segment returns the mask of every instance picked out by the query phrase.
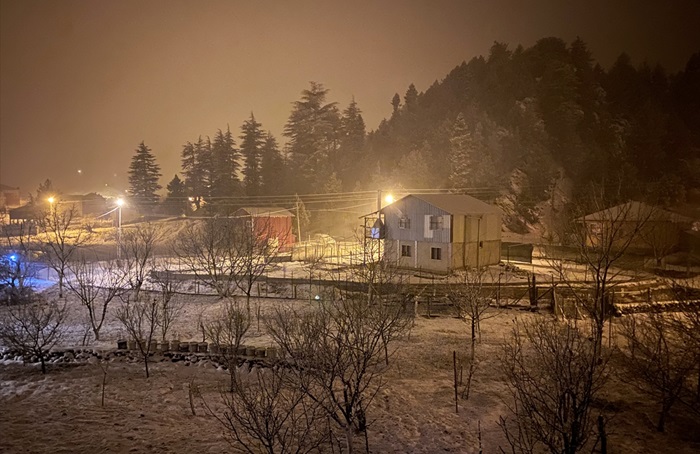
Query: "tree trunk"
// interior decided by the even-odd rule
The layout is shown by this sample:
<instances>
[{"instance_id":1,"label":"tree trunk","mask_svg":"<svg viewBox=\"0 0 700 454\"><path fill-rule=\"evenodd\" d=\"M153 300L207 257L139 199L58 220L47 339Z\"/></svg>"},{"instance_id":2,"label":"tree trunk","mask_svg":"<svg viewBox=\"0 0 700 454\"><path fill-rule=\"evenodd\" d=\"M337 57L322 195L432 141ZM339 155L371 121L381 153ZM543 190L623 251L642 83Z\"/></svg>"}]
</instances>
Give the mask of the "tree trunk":
<instances>
[{"instance_id":1,"label":"tree trunk","mask_svg":"<svg viewBox=\"0 0 700 454\"><path fill-rule=\"evenodd\" d=\"M352 454L353 452L353 429L351 424L346 424L345 430L346 434L345 433L346 439L346 446L347 452L348 454Z\"/></svg>"}]
</instances>

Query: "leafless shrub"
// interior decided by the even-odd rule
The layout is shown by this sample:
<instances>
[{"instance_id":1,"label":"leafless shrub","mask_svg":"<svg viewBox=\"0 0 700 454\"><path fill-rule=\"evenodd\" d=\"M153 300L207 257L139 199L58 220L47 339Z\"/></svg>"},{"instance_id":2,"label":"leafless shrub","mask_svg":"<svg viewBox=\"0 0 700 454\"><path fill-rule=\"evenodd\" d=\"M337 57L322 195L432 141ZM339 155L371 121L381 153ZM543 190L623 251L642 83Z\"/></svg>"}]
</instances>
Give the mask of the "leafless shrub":
<instances>
[{"instance_id":1,"label":"leafless shrub","mask_svg":"<svg viewBox=\"0 0 700 454\"><path fill-rule=\"evenodd\" d=\"M280 242L284 242L272 228L269 219L256 217L226 218L213 217L201 220L198 224L189 224L176 239L173 248L181 263L203 283L214 290L222 298L232 296L237 289L246 295L246 309L250 314L252 293L256 282L273 266L273 259L279 249Z\"/></svg>"},{"instance_id":2,"label":"leafless shrub","mask_svg":"<svg viewBox=\"0 0 700 454\"><path fill-rule=\"evenodd\" d=\"M26 224L20 224L15 234L3 230L2 243L0 247L0 301L9 304L22 304L36 299L30 280L36 275L36 269L33 263L33 254L30 248L32 227Z\"/></svg>"},{"instance_id":3,"label":"leafless shrub","mask_svg":"<svg viewBox=\"0 0 700 454\"><path fill-rule=\"evenodd\" d=\"M657 431L664 432L667 418L673 406L680 398L685 389L686 382L697 367L697 352L685 345L686 338L676 330L677 326L670 316L662 314L648 314L641 316L630 316L623 321L621 333L627 341L627 347L618 349L625 361L626 371L623 375L623 379L657 400L660 407Z\"/></svg>"},{"instance_id":4,"label":"leafless shrub","mask_svg":"<svg viewBox=\"0 0 700 454\"><path fill-rule=\"evenodd\" d=\"M551 453L573 454L591 447L595 424L591 415L591 406L595 397L606 381L604 370L607 362L600 361L595 342L590 341L574 327L551 320L538 319L532 322L516 322L510 339L505 342L501 359L508 386L513 400L509 407L514 419L501 418L500 424L510 444L512 452L536 452L543 447Z\"/></svg>"},{"instance_id":5,"label":"leafless shrub","mask_svg":"<svg viewBox=\"0 0 700 454\"><path fill-rule=\"evenodd\" d=\"M166 271L151 273L151 280L159 290L161 307L159 313L158 327L160 328L161 340L165 342L168 333L182 311L184 303L173 298L181 286L181 282L175 279L172 272Z\"/></svg>"},{"instance_id":6,"label":"leafless shrub","mask_svg":"<svg viewBox=\"0 0 700 454\"><path fill-rule=\"evenodd\" d=\"M470 327L470 350L471 358L475 358L475 347L477 342L481 337L480 325L483 320L496 316L497 312L491 306L491 296L484 285L487 270L484 269L480 270L469 270L459 271L450 277L447 297L455 308L457 316Z\"/></svg>"},{"instance_id":7,"label":"leafless shrub","mask_svg":"<svg viewBox=\"0 0 700 454\"><path fill-rule=\"evenodd\" d=\"M353 453L353 437L355 432L364 434L367 443L367 414L370 405L383 383L381 375L385 368L382 333L372 321L374 315L372 306L364 299L345 299L334 302L320 302L317 309L306 312L279 309L268 322L268 331L290 362L296 383L313 401L320 403L327 416L335 422L345 435L346 452Z\"/></svg>"},{"instance_id":8,"label":"leafless shrub","mask_svg":"<svg viewBox=\"0 0 700 454\"><path fill-rule=\"evenodd\" d=\"M157 328L159 322L161 305L157 298L140 300L130 298L128 295L123 301L122 306L117 310L116 317L123 325L128 335L136 344L139 352L144 362L146 378L149 378L149 357L152 352Z\"/></svg>"},{"instance_id":9,"label":"leafless shrub","mask_svg":"<svg viewBox=\"0 0 700 454\"><path fill-rule=\"evenodd\" d=\"M80 302L88 310L89 323L96 340L100 340L100 332L106 316L108 307L115 297L122 293L122 285L124 281L124 276L115 261L110 260L103 262L89 262L83 253L76 261L69 265L71 275L66 281L67 286Z\"/></svg>"},{"instance_id":10,"label":"leafless shrub","mask_svg":"<svg viewBox=\"0 0 700 454\"><path fill-rule=\"evenodd\" d=\"M65 302L49 302L39 301L30 303L24 303L3 307L0 313L0 339L6 345L22 353L25 361L34 356L40 361L42 373L46 373L45 361L48 353L61 339L63 334L63 325L66 315Z\"/></svg>"},{"instance_id":11,"label":"leafless shrub","mask_svg":"<svg viewBox=\"0 0 700 454\"><path fill-rule=\"evenodd\" d=\"M121 257L119 262L123 270L125 281L134 293L134 300L140 299L140 294L142 287L150 273L155 268L154 257L155 248L163 236L159 228L153 224L145 223L125 230L122 236L120 244Z\"/></svg>"},{"instance_id":12,"label":"leafless shrub","mask_svg":"<svg viewBox=\"0 0 700 454\"><path fill-rule=\"evenodd\" d=\"M57 273L59 280L59 297L64 297L64 283L69 264L75 254L90 238L90 234L79 221L79 212L75 203L63 203L59 200L55 200L47 209L42 211L38 223L39 231L36 238L43 253L44 258L52 269Z\"/></svg>"},{"instance_id":13,"label":"leafless shrub","mask_svg":"<svg viewBox=\"0 0 700 454\"><path fill-rule=\"evenodd\" d=\"M225 407L224 415L217 414L208 409L224 427L236 451L250 453L297 453L318 452L320 445L328 440L328 433L322 427L326 415L320 405L316 402L295 383L291 371L284 367L265 368L256 368L252 373L244 375L235 373L235 384L231 392L221 392L221 398Z\"/></svg>"},{"instance_id":14,"label":"leafless shrub","mask_svg":"<svg viewBox=\"0 0 700 454\"><path fill-rule=\"evenodd\" d=\"M249 313L241 308L237 299L235 297L223 299L223 304L217 315L211 321L204 323L204 329L208 338L219 348L219 354L224 360L230 375L230 391L234 392L236 379L235 377L236 369L239 357L238 350L251 325L251 318Z\"/></svg>"}]
</instances>

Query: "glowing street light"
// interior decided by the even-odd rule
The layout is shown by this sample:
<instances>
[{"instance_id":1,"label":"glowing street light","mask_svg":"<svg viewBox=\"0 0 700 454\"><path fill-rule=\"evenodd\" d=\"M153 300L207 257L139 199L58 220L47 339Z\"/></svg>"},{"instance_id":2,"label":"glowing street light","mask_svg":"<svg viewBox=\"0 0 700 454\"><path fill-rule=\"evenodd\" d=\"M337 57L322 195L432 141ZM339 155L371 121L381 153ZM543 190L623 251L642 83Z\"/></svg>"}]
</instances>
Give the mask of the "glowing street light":
<instances>
[{"instance_id":1,"label":"glowing street light","mask_svg":"<svg viewBox=\"0 0 700 454\"><path fill-rule=\"evenodd\" d=\"M392 194L387 194L384 199L384 201L387 203L385 204L390 204L394 202L394 198Z\"/></svg>"},{"instance_id":2,"label":"glowing street light","mask_svg":"<svg viewBox=\"0 0 700 454\"><path fill-rule=\"evenodd\" d=\"M55 198L53 196L49 196L47 200L52 206L55 201Z\"/></svg>"}]
</instances>

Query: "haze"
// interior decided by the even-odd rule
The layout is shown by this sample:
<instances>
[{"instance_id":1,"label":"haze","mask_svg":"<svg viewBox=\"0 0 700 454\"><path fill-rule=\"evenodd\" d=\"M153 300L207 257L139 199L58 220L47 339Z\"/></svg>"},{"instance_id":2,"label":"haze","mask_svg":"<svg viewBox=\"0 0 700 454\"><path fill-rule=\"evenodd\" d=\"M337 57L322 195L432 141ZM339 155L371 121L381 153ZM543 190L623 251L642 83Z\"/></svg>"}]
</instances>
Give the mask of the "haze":
<instances>
[{"instance_id":1,"label":"haze","mask_svg":"<svg viewBox=\"0 0 700 454\"><path fill-rule=\"evenodd\" d=\"M692 0L668 2L638 1L536 2L506 1L360 1L344 2L318 1L291 2L211 1L1 1L0 6L0 182L31 193L47 177L63 192L120 191L126 188L126 171L136 146L143 140L154 151L166 183L180 168L180 152L185 142L230 126L236 137L250 112L279 139L293 103L312 80L330 88L329 99L345 107L354 95L370 131L392 112L390 102L394 93L403 94L411 82L422 92L461 62L487 53L494 40L527 47L543 36L557 36L569 42L579 35L589 46L594 58L606 68L624 50L635 62L661 63L670 72L678 71L700 44L700 3Z\"/></svg>"}]
</instances>

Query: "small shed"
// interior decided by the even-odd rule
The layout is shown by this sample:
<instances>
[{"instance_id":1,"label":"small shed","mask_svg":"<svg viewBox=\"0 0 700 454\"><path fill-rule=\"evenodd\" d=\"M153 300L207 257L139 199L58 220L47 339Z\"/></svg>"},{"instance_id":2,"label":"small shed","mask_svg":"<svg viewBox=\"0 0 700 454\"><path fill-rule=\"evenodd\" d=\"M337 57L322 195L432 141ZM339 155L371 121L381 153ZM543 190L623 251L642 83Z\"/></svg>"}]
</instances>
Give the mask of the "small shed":
<instances>
[{"instance_id":1,"label":"small shed","mask_svg":"<svg viewBox=\"0 0 700 454\"><path fill-rule=\"evenodd\" d=\"M245 219L257 235L266 237L277 242L277 246L283 251L288 250L295 242L295 238L292 232L292 225L293 215L289 210L279 207L244 207L237 210L234 214L235 217Z\"/></svg>"}]
</instances>

